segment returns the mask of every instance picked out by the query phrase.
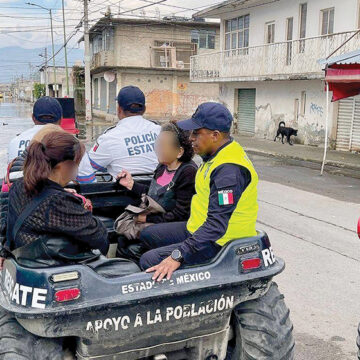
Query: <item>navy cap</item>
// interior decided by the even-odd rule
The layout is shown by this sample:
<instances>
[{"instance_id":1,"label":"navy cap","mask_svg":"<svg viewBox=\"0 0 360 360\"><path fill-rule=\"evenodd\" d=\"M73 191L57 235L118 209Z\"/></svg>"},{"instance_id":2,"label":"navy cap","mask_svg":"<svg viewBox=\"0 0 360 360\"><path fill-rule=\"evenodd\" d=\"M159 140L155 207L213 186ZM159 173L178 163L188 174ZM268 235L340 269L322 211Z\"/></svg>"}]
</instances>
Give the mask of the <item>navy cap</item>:
<instances>
[{"instance_id":1,"label":"navy cap","mask_svg":"<svg viewBox=\"0 0 360 360\"><path fill-rule=\"evenodd\" d=\"M134 86L126 86L121 89L118 94L117 99L119 106L125 111L129 111L135 113L140 112L145 110L145 96L144 94L138 87Z\"/></svg>"},{"instance_id":2,"label":"navy cap","mask_svg":"<svg viewBox=\"0 0 360 360\"><path fill-rule=\"evenodd\" d=\"M63 114L62 108L58 100L49 96L45 96L38 99L35 103L33 107L33 115L36 120L43 123L56 123L62 118Z\"/></svg>"},{"instance_id":3,"label":"navy cap","mask_svg":"<svg viewBox=\"0 0 360 360\"><path fill-rule=\"evenodd\" d=\"M193 114L191 119L176 122L181 129L186 130L194 130L202 128L213 130L217 130L223 132L229 132L232 124L233 118L229 110L223 105L219 103L211 102L207 102L199 105L195 113Z\"/></svg>"}]
</instances>

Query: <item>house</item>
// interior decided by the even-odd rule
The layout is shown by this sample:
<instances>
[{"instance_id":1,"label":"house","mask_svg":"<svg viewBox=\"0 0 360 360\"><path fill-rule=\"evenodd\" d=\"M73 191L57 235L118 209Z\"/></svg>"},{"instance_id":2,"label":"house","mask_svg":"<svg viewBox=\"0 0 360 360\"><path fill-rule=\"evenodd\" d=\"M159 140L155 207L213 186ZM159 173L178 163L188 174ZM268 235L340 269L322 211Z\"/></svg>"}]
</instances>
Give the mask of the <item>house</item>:
<instances>
[{"instance_id":1,"label":"house","mask_svg":"<svg viewBox=\"0 0 360 360\"><path fill-rule=\"evenodd\" d=\"M40 83L48 85L47 94L52 97L70 97L75 99L75 109L77 114L84 114L85 110L85 96L84 73L84 69L81 61L77 61L73 66L68 68L69 95L66 92L67 88L66 77L66 70L64 66L56 66L54 71L54 66L44 66L40 68Z\"/></svg>"},{"instance_id":2,"label":"house","mask_svg":"<svg viewBox=\"0 0 360 360\"><path fill-rule=\"evenodd\" d=\"M146 95L147 107L146 116L153 119L166 120L185 117L191 115L200 103L212 100L217 102L219 93L219 85L215 84L189 83L190 55L203 54L219 49L219 22L207 22L201 19L167 18L156 20L131 18L115 18L107 16L97 22L90 30L92 94L93 115L111 120L117 120L115 97L121 88L128 85L135 85L142 89Z\"/></svg>"},{"instance_id":3,"label":"house","mask_svg":"<svg viewBox=\"0 0 360 360\"><path fill-rule=\"evenodd\" d=\"M304 144L319 145L324 143L326 98L323 66L317 61L334 55L340 55L360 48L360 33L355 33L360 26L360 0L229 0L198 12L193 16L220 19L220 51L205 55L199 54L191 57L191 81L195 83L215 83L220 85L220 99L234 112L239 132L273 140L280 120L299 130L297 141ZM360 145L352 144L352 136L360 137L360 96L330 104L329 111L330 142L334 149L360 151Z\"/></svg>"},{"instance_id":4,"label":"house","mask_svg":"<svg viewBox=\"0 0 360 360\"><path fill-rule=\"evenodd\" d=\"M17 78L15 85L13 89L13 94L15 99L17 100L29 102L33 102L34 100L34 81L32 80L25 79L22 77L18 79Z\"/></svg>"},{"instance_id":5,"label":"house","mask_svg":"<svg viewBox=\"0 0 360 360\"><path fill-rule=\"evenodd\" d=\"M46 66L42 66L39 71L40 71L40 84L48 84L47 95L54 97L62 97L66 96L73 97L74 87L72 72L72 67L70 66L68 67L69 89L69 94L66 94L66 70L65 66L56 66L54 71L54 67L50 65ZM77 62L76 66L81 66L81 61L79 65Z\"/></svg>"}]
</instances>

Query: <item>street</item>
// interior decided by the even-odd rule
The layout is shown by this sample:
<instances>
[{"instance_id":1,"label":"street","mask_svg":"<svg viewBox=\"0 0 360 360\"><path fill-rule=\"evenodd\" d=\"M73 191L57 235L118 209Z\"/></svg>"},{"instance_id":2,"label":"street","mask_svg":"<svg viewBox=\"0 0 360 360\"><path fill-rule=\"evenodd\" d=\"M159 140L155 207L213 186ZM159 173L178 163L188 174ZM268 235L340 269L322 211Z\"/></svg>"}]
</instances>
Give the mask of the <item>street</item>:
<instances>
[{"instance_id":1,"label":"street","mask_svg":"<svg viewBox=\"0 0 360 360\"><path fill-rule=\"evenodd\" d=\"M259 210L258 228L266 231L270 238L275 254L286 261L286 269L276 280L285 296L285 300L291 312L296 342L296 360L348 360L355 358L357 325L360 320L359 300L360 294L359 274L360 242L356 234L356 225L360 212L359 180L333 175L319 176L319 171L289 165L262 157L254 156L253 160L260 176L259 191Z\"/></svg>"},{"instance_id":2,"label":"street","mask_svg":"<svg viewBox=\"0 0 360 360\"><path fill-rule=\"evenodd\" d=\"M355 342L357 325L360 320L360 286L359 282L360 242L356 234L356 225L360 212L360 180L343 176L325 174L322 178L317 170L306 168L292 162L261 156L251 156L260 178L259 187L259 207L258 228L266 231L269 235L275 254L285 260L287 269L275 280L284 294L287 305L290 309L296 341L296 360L354 360L356 352ZM2 175L6 168L6 150L8 141L17 133L30 126L30 107L26 104L12 104L0 103L0 170Z\"/></svg>"}]
</instances>

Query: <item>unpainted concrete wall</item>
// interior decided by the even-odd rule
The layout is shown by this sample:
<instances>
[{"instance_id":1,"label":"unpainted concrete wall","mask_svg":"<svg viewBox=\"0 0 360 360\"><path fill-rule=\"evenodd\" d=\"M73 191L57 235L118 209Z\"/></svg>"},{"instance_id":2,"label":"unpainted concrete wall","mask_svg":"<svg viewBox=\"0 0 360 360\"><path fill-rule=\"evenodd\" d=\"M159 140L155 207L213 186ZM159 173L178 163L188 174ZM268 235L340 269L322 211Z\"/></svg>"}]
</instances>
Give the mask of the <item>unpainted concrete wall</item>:
<instances>
[{"instance_id":1,"label":"unpainted concrete wall","mask_svg":"<svg viewBox=\"0 0 360 360\"><path fill-rule=\"evenodd\" d=\"M127 70L117 70L117 93L123 86L133 85L137 86L145 93L147 110L146 117L156 119L162 121L173 119L181 119L192 115L199 104L208 101L219 101L219 84L213 84L190 83L189 79L188 72L168 71L139 70L138 72ZM111 120L116 120L116 116L98 110L94 110L95 115ZM101 78L104 74L97 74L93 77ZM108 98L108 102L114 100ZM100 92L100 86L98 90Z\"/></svg>"}]
</instances>

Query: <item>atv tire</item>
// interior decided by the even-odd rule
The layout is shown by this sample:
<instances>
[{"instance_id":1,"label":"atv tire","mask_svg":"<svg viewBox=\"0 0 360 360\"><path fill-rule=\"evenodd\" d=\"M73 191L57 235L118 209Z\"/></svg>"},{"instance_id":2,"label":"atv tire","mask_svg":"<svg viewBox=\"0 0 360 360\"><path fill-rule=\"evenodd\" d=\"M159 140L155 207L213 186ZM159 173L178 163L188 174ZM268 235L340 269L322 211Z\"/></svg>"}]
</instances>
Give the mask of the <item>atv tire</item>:
<instances>
[{"instance_id":1,"label":"atv tire","mask_svg":"<svg viewBox=\"0 0 360 360\"><path fill-rule=\"evenodd\" d=\"M61 341L57 339L45 338L41 338L25 330L17 321L15 317L4 310L0 308L0 360L62 360L64 357L64 353Z\"/></svg>"},{"instance_id":2,"label":"atv tire","mask_svg":"<svg viewBox=\"0 0 360 360\"><path fill-rule=\"evenodd\" d=\"M358 331L357 337L356 344L357 342L358 351L357 355L359 360L360 360L360 324L359 322Z\"/></svg>"},{"instance_id":3,"label":"atv tire","mask_svg":"<svg viewBox=\"0 0 360 360\"><path fill-rule=\"evenodd\" d=\"M236 360L292 360L294 357L294 348L295 344L292 333L293 326L289 317L289 310L284 301L284 296L279 291L276 283L272 283L267 293L260 298L242 303L235 308L232 321L233 323L234 337L231 351L228 351L227 359Z\"/></svg>"}]
</instances>

